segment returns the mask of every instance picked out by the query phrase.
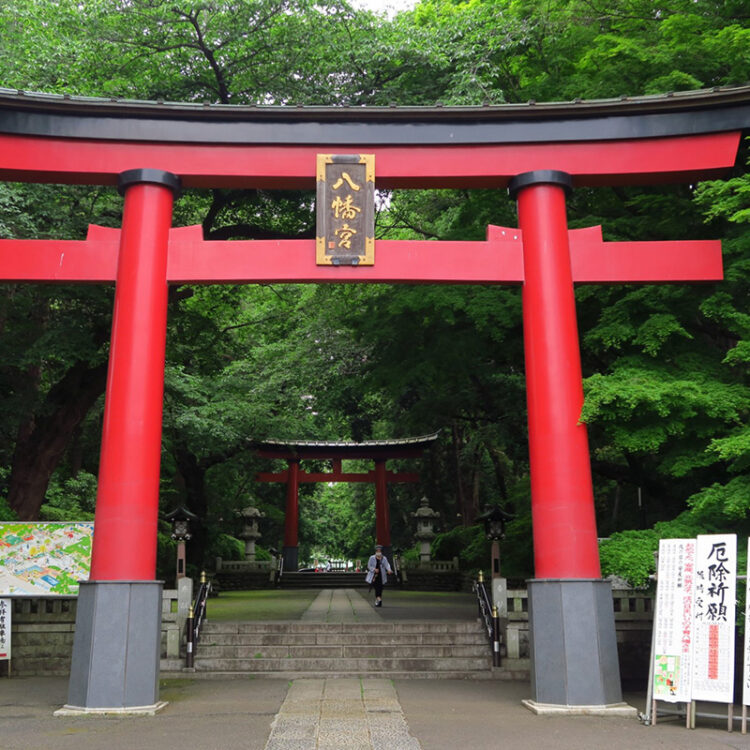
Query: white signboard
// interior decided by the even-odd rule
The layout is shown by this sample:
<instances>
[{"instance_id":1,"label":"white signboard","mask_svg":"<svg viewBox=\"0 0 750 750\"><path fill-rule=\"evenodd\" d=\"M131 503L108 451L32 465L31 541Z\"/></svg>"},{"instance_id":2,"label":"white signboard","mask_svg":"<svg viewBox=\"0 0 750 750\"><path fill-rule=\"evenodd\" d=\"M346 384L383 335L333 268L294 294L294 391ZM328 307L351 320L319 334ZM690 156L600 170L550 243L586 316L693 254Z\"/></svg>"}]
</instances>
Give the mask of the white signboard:
<instances>
[{"instance_id":1,"label":"white signboard","mask_svg":"<svg viewBox=\"0 0 750 750\"><path fill-rule=\"evenodd\" d=\"M11 657L11 600L7 599L0 599L0 660L9 660Z\"/></svg>"},{"instance_id":2,"label":"white signboard","mask_svg":"<svg viewBox=\"0 0 750 750\"><path fill-rule=\"evenodd\" d=\"M654 629L654 666L653 699L671 702L690 702L691 691L693 636L693 600L695 575L696 539L670 539L659 541L658 583Z\"/></svg>"},{"instance_id":3,"label":"white signboard","mask_svg":"<svg viewBox=\"0 0 750 750\"><path fill-rule=\"evenodd\" d=\"M697 538L695 593L694 606L694 631L693 682L692 699L728 703L733 703L735 614L736 570L737 559L736 548L736 535L704 535Z\"/></svg>"},{"instance_id":4,"label":"white signboard","mask_svg":"<svg viewBox=\"0 0 750 750\"><path fill-rule=\"evenodd\" d=\"M744 651L743 654L743 691L742 704L746 706L750 704L750 537L748 540L748 561L746 585L745 625Z\"/></svg>"}]
</instances>

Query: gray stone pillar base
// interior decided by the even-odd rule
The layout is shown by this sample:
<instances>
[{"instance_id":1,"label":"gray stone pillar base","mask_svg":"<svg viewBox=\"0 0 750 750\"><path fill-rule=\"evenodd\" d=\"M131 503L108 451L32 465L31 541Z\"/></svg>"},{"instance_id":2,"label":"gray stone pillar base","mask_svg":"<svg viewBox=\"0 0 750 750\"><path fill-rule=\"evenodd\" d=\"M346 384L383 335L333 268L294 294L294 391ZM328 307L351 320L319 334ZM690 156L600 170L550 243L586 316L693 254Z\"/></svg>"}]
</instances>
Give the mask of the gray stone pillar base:
<instances>
[{"instance_id":1,"label":"gray stone pillar base","mask_svg":"<svg viewBox=\"0 0 750 750\"><path fill-rule=\"evenodd\" d=\"M296 572L298 569L298 546L283 546L282 550L283 562L283 570L289 572Z\"/></svg>"},{"instance_id":2,"label":"gray stone pillar base","mask_svg":"<svg viewBox=\"0 0 750 750\"><path fill-rule=\"evenodd\" d=\"M524 704L533 710L532 706L578 712L593 713L595 708L602 709L609 706L623 706L622 699L611 587L610 582L599 579L536 579L528 581L532 700Z\"/></svg>"},{"instance_id":3,"label":"gray stone pillar base","mask_svg":"<svg viewBox=\"0 0 750 750\"><path fill-rule=\"evenodd\" d=\"M99 714L104 713L152 713L163 705L158 700L158 690L160 655L162 594L163 581L87 581L80 584L68 697L68 701L59 714L70 716L70 712Z\"/></svg>"}]
</instances>

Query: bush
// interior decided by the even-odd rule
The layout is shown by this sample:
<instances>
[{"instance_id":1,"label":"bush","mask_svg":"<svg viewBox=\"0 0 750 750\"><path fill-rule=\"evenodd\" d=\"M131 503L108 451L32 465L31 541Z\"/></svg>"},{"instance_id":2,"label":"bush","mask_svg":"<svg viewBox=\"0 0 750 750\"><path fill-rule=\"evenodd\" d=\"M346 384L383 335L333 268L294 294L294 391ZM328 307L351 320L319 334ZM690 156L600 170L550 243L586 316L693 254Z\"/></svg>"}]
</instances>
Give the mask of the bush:
<instances>
[{"instance_id":1,"label":"bush","mask_svg":"<svg viewBox=\"0 0 750 750\"><path fill-rule=\"evenodd\" d=\"M206 552L205 558L211 561L216 557L220 557L224 560L243 560L245 551L244 542L234 537L224 533L219 533L211 542Z\"/></svg>"},{"instance_id":2,"label":"bush","mask_svg":"<svg viewBox=\"0 0 750 750\"><path fill-rule=\"evenodd\" d=\"M459 567L463 570L475 570L488 567L490 559L490 542L485 539L483 527L477 525L468 527L460 526L447 532L437 535L432 545L432 557L436 560L451 560L456 556L459 560Z\"/></svg>"},{"instance_id":3,"label":"bush","mask_svg":"<svg viewBox=\"0 0 750 750\"><path fill-rule=\"evenodd\" d=\"M17 515L9 506L6 498L0 497L0 521L14 521L18 520Z\"/></svg>"},{"instance_id":4,"label":"bush","mask_svg":"<svg viewBox=\"0 0 750 750\"><path fill-rule=\"evenodd\" d=\"M638 530L629 530L615 533L600 543L600 557L603 576L616 575L622 577L634 586L644 586L648 584L650 575L655 572L654 554L658 549L660 539L693 538L701 534L724 533L732 533L732 529L727 527L727 522L723 523L686 511L673 520L657 523L652 529Z\"/></svg>"}]
</instances>

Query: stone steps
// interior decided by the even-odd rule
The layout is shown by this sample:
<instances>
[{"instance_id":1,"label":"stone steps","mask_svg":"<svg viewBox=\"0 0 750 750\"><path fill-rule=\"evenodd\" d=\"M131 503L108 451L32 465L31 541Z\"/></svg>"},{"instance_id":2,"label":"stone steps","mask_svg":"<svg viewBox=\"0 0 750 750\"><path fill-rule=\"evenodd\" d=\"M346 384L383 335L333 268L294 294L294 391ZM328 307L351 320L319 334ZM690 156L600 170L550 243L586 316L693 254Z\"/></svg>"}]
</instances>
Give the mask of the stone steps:
<instances>
[{"instance_id":1,"label":"stone steps","mask_svg":"<svg viewBox=\"0 0 750 750\"><path fill-rule=\"evenodd\" d=\"M477 622L310 622L206 622L196 651L195 674L203 676L271 676L289 679L304 677L355 677L483 679L493 677L490 650L483 632ZM162 672L182 670L182 662L162 660Z\"/></svg>"},{"instance_id":2,"label":"stone steps","mask_svg":"<svg viewBox=\"0 0 750 750\"><path fill-rule=\"evenodd\" d=\"M387 634L382 635L372 634L357 634L356 644L360 646L423 645L436 646L464 646L479 645L486 647L486 637L483 632L478 634L462 633L411 633L407 635ZM208 646L275 646L287 644L289 640L289 633L249 633L245 634L221 633L207 634L203 632L200 645L202 650ZM340 644L342 634L328 633L296 633L294 642L301 646L322 646Z\"/></svg>"},{"instance_id":3,"label":"stone steps","mask_svg":"<svg viewBox=\"0 0 750 750\"><path fill-rule=\"evenodd\" d=\"M359 679L375 678L382 679L455 679L488 680L492 679L511 680L528 680L529 670L514 672L485 669L480 671L468 672L464 670L448 671L386 671L368 672L360 670L351 672L341 671L271 671L265 672L259 671L247 672L197 671L190 673L189 677L203 680L252 679L264 678L285 680L338 678ZM185 677L183 670L184 663L171 660L162 660L161 677Z\"/></svg>"},{"instance_id":4,"label":"stone steps","mask_svg":"<svg viewBox=\"0 0 750 750\"><path fill-rule=\"evenodd\" d=\"M238 659L212 658L202 658L199 652L195 660L195 667L198 671L253 672L291 671L302 673L319 673L344 672L356 674L364 673L401 672L411 671L416 672L426 671L435 672L451 671L456 672L489 670L491 665L489 657L475 657L387 658L369 657L353 658L336 657L332 658L306 658L302 657Z\"/></svg>"},{"instance_id":5,"label":"stone steps","mask_svg":"<svg viewBox=\"0 0 750 750\"><path fill-rule=\"evenodd\" d=\"M486 644L470 645L420 645L410 644L366 645L359 644L347 645L303 645L297 644L271 645L207 645L202 642L199 646L199 658L204 659L245 659L250 660L264 658L359 658L365 651L368 658L396 658L473 657L482 658L486 656L488 648Z\"/></svg>"},{"instance_id":6,"label":"stone steps","mask_svg":"<svg viewBox=\"0 0 750 750\"><path fill-rule=\"evenodd\" d=\"M214 622L209 619L204 622L202 630L202 640L213 634L309 634L335 634L380 635L429 634L484 633L475 620L458 622L436 621L421 621L365 622L361 623L353 622L275 621L253 622Z\"/></svg>"}]
</instances>

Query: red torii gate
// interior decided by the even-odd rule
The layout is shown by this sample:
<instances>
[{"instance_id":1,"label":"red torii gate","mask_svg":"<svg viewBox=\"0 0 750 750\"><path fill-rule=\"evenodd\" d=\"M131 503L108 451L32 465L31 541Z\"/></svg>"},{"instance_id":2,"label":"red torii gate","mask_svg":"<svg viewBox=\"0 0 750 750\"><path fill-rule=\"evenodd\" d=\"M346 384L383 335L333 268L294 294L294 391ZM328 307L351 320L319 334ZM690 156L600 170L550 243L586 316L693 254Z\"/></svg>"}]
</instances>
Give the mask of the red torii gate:
<instances>
[{"instance_id":1,"label":"red torii gate","mask_svg":"<svg viewBox=\"0 0 750 750\"><path fill-rule=\"evenodd\" d=\"M117 282L105 411L91 576L81 587L68 704L83 709L156 705L158 694L160 583L154 582L167 289L169 283L301 282L522 283L536 579L529 582L533 704L605 706L621 701L611 596L600 576L586 427L578 422L583 399L573 283L720 280L720 242L602 243L600 229L567 231L565 197L571 187L689 182L719 175L733 165L741 132L750 122L750 88L739 89L589 103L456 108L269 108L129 103L0 92L0 180L118 185L125 196L122 231L92 227L85 241L0 241L0 279L8 281ZM313 188L316 153L374 153L378 187L509 187L518 202L520 229L489 228L487 242L377 242L374 267L315 266L315 241L204 242L199 228L170 229L172 202L179 187Z\"/></svg>"},{"instance_id":2,"label":"red torii gate","mask_svg":"<svg viewBox=\"0 0 750 750\"><path fill-rule=\"evenodd\" d=\"M258 482L281 482L287 485L283 551L284 569L296 570L298 566L298 491L300 483L340 482L349 483L369 483L375 485L375 541L383 546L385 555L392 561L389 505L387 490L388 483L410 483L419 481L419 474L415 472L394 472L387 469L386 461L390 459L420 458L427 447L437 439L438 432L427 436L400 439L353 442L331 441L288 441L268 439L251 443L260 457L287 461L287 469L280 472L261 472L255 477ZM374 469L367 472L343 472L342 460L362 459L374 462ZM307 472L300 467L300 460L332 460L332 472Z\"/></svg>"}]
</instances>

